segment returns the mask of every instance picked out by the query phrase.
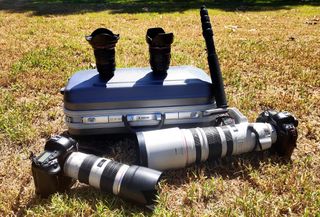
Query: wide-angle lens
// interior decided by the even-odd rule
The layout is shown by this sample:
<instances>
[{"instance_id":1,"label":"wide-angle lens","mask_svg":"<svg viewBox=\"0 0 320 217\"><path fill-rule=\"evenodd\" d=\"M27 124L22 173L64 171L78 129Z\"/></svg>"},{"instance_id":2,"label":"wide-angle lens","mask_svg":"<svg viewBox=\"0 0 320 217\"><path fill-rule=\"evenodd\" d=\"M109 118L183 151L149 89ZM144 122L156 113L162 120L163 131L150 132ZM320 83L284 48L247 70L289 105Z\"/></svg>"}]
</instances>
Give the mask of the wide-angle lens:
<instances>
[{"instance_id":1,"label":"wide-angle lens","mask_svg":"<svg viewBox=\"0 0 320 217\"><path fill-rule=\"evenodd\" d=\"M94 55L95 55L97 71L98 71L101 78L107 80L111 79L113 77L115 69L116 64L115 61L115 48L116 44L119 39L119 34L115 34L111 31L107 29L103 28L99 28L92 32L92 34L88 36L86 36L86 39L90 44L94 50Z\"/></svg>"}]
</instances>

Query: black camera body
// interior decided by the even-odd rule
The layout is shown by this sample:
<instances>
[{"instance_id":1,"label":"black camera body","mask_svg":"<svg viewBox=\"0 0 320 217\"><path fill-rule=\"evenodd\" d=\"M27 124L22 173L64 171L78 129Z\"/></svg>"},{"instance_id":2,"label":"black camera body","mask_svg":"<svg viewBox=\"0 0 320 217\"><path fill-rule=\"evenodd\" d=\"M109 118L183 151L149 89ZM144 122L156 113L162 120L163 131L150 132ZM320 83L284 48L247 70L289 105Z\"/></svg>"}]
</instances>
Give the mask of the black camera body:
<instances>
[{"instance_id":1,"label":"black camera body","mask_svg":"<svg viewBox=\"0 0 320 217\"><path fill-rule=\"evenodd\" d=\"M298 136L297 128L298 124L298 120L291 114L287 112L277 112L273 110L267 110L269 111L262 112L258 117L255 122L260 122L269 123L276 129L277 135L277 141L272 145L272 149L276 152L281 156L288 157L289 157L289 159L293 152L296 147L296 144Z\"/></svg>"},{"instance_id":2,"label":"black camera body","mask_svg":"<svg viewBox=\"0 0 320 217\"><path fill-rule=\"evenodd\" d=\"M65 160L70 154L78 149L76 141L72 139L59 136L55 136L46 141L44 152L37 157L32 157L32 174L34 178L36 193L43 197L47 197L51 194L58 192L62 192L68 189L73 183L73 179L63 175L63 167Z\"/></svg>"}]
</instances>

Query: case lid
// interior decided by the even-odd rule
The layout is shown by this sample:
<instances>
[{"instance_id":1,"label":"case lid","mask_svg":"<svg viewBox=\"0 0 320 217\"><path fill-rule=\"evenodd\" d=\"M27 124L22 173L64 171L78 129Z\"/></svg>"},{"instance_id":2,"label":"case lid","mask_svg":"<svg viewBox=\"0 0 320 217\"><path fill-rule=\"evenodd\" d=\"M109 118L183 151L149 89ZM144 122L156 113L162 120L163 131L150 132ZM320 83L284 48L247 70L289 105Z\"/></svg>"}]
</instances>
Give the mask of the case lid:
<instances>
[{"instance_id":1,"label":"case lid","mask_svg":"<svg viewBox=\"0 0 320 217\"><path fill-rule=\"evenodd\" d=\"M120 68L115 71L114 77L107 82L100 79L96 69L79 71L72 76L64 90L64 105L66 109L73 110L96 110L100 109L137 108L171 106L185 106L207 104L214 103L210 77L201 69L191 66L171 66L166 75L162 76L153 74L150 68Z\"/></svg>"}]
</instances>

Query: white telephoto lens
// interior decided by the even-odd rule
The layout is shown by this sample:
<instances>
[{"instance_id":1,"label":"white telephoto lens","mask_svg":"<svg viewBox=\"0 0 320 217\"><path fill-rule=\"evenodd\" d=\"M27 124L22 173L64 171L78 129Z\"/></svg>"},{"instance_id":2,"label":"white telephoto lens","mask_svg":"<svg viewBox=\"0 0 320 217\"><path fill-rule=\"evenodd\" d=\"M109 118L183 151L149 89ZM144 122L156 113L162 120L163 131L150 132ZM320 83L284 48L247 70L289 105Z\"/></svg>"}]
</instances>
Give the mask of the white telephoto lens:
<instances>
[{"instance_id":1,"label":"white telephoto lens","mask_svg":"<svg viewBox=\"0 0 320 217\"><path fill-rule=\"evenodd\" d=\"M183 133L179 128L170 128L172 129L167 129L151 131L143 132L137 136L139 141L140 154L140 158L146 158L146 161L141 164L150 168L160 170L177 168L181 168L187 166L188 161L187 157L188 153L187 143Z\"/></svg>"},{"instance_id":2,"label":"white telephoto lens","mask_svg":"<svg viewBox=\"0 0 320 217\"><path fill-rule=\"evenodd\" d=\"M199 163L208 160L212 160L227 156L236 155L253 151L259 151L271 148L272 144L276 142L276 132L272 125L265 123L240 123L240 124L215 127L184 129L175 128L137 133L140 151L140 162L145 166L155 169L162 170L186 167L187 166L193 163Z\"/></svg>"}]
</instances>

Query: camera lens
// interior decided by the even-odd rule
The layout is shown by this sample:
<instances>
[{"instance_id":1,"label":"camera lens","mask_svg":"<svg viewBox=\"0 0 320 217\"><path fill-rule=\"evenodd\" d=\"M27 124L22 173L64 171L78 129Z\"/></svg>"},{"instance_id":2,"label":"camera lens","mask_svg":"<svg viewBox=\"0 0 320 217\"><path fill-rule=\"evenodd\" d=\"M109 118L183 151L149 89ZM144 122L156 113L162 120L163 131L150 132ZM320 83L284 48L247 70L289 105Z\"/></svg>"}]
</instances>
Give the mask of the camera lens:
<instances>
[{"instance_id":1,"label":"camera lens","mask_svg":"<svg viewBox=\"0 0 320 217\"><path fill-rule=\"evenodd\" d=\"M140 164L155 169L162 170L185 167L193 163L199 163L208 160L214 160L222 157L234 155L256 150L257 138L255 133L249 129L249 123L242 123L235 125L229 126L183 129L175 128L143 132L138 132L137 137L140 153ZM258 139L263 150L271 147L271 143L275 141L275 131L270 124L253 123L253 126L259 138Z\"/></svg>"},{"instance_id":2,"label":"camera lens","mask_svg":"<svg viewBox=\"0 0 320 217\"><path fill-rule=\"evenodd\" d=\"M124 198L142 204L152 204L154 201L157 193L156 186L160 178L161 172L152 169L135 166L130 166L103 158L78 152L74 152L69 156L64 165L64 171L65 175L79 180L80 182L88 184L105 192L111 192Z\"/></svg>"},{"instance_id":3,"label":"camera lens","mask_svg":"<svg viewBox=\"0 0 320 217\"><path fill-rule=\"evenodd\" d=\"M171 56L171 45L173 42L173 33L165 33L165 32L162 28L156 27L158 28L148 28L146 36L146 40L149 46L150 62L151 68L155 74L161 74L166 73L167 69L169 68Z\"/></svg>"},{"instance_id":4,"label":"camera lens","mask_svg":"<svg viewBox=\"0 0 320 217\"><path fill-rule=\"evenodd\" d=\"M115 69L116 64L115 63L115 48L116 44L119 39L119 35L115 34L111 31L107 29L103 28L99 28L94 31L90 36L86 36L86 39L90 44L94 50L94 54L95 56L97 69L101 78L107 80L111 79L113 77Z\"/></svg>"}]
</instances>

